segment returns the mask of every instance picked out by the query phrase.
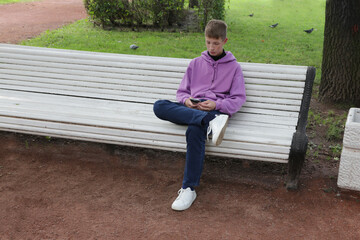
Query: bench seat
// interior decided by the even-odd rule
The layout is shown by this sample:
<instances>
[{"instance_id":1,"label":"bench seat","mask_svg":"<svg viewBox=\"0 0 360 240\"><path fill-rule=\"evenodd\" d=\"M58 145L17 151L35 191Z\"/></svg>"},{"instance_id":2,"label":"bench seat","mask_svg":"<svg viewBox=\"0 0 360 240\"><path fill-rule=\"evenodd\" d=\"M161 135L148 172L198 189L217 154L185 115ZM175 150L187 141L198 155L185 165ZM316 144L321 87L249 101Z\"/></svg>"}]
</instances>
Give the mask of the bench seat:
<instances>
[{"instance_id":1,"label":"bench seat","mask_svg":"<svg viewBox=\"0 0 360 240\"><path fill-rule=\"evenodd\" d=\"M175 100L176 91L191 59L185 59L128 55L42 48L4 44L0 44L0 130L99 142L160 149L174 151L186 151L185 133L186 127L160 120L153 114L152 105L157 99ZM288 163L294 143L294 133L301 130L303 136L305 130L308 107L311 95L311 88L314 77L314 69L310 67L268 64L241 63L246 85L247 101L239 112L231 118L222 145L217 147L207 143L206 154L244 159Z\"/></svg>"}]
</instances>

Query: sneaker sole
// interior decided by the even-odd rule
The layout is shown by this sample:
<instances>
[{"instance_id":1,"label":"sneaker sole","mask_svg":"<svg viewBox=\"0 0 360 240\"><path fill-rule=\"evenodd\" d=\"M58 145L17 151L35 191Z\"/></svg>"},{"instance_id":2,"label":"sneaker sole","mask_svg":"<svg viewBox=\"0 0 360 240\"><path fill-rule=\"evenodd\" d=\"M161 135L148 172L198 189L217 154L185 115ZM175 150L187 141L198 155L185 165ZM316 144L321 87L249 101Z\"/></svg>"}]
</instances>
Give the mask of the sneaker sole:
<instances>
[{"instance_id":1,"label":"sneaker sole","mask_svg":"<svg viewBox=\"0 0 360 240\"><path fill-rule=\"evenodd\" d=\"M222 142L225 132L225 130L226 130L229 118L227 118L225 123L219 134L219 136L217 138L216 142L214 143L216 147L217 146L220 145Z\"/></svg>"}]
</instances>

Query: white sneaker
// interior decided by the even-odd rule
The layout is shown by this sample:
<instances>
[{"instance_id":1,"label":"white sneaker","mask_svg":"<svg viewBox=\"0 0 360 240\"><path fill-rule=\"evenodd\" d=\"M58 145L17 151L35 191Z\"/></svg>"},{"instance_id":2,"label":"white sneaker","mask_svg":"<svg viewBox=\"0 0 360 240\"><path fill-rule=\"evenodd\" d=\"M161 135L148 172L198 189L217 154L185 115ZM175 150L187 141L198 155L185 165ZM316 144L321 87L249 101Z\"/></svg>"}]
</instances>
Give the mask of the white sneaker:
<instances>
[{"instance_id":1,"label":"white sneaker","mask_svg":"<svg viewBox=\"0 0 360 240\"><path fill-rule=\"evenodd\" d=\"M171 206L173 210L180 211L186 210L187 209L191 206L193 202L196 198L196 194L195 190L191 190L191 188L189 187L185 189L181 188L178 192L178 196Z\"/></svg>"},{"instance_id":2,"label":"white sneaker","mask_svg":"<svg viewBox=\"0 0 360 240\"><path fill-rule=\"evenodd\" d=\"M222 115L216 115L216 117L212 120L209 122L209 126L207 132L208 136L212 131L212 143L216 145L216 146L220 145L223 139L227 125L229 116L225 114L220 114Z\"/></svg>"}]
</instances>

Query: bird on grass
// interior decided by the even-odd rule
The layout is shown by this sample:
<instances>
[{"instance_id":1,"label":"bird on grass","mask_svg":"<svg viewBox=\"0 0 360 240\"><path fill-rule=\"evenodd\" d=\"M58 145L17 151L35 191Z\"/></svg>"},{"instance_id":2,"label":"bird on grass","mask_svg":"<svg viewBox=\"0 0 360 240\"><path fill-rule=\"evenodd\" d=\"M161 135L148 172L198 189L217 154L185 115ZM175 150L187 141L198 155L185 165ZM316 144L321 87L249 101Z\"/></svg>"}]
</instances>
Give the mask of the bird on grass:
<instances>
[{"instance_id":1,"label":"bird on grass","mask_svg":"<svg viewBox=\"0 0 360 240\"><path fill-rule=\"evenodd\" d=\"M309 34L309 33L313 33L311 32L315 29L313 28L306 30L303 31Z\"/></svg>"},{"instance_id":2,"label":"bird on grass","mask_svg":"<svg viewBox=\"0 0 360 240\"><path fill-rule=\"evenodd\" d=\"M274 28L278 26L278 23L274 24L269 26L269 27Z\"/></svg>"},{"instance_id":3,"label":"bird on grass","mask_svg":"<svg viewBox=\"0 0 360 240\"><path fill-rule=\"evenodd\" d=\"M140 47L138 46L133 44L129 46L131 47L130 48L135 50Z\"/></svg>"},{"instance_id":4,"label":"bird on grass","mask_svg":"<svg viewBox=\"0 0 360 240\"><path fill-rule=\"evenodd\" d=\"M254 15L254 13L253 13L247 16L253 17Z\"/></svg>"}]
</instances>

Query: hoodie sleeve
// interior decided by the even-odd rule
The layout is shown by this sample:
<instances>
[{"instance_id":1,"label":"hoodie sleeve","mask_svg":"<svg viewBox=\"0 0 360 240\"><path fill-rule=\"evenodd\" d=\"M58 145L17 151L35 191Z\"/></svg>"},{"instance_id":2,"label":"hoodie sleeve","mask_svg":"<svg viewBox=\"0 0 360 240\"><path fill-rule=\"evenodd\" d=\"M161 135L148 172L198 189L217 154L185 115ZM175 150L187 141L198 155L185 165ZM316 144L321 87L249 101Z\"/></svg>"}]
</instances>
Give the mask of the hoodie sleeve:
<instances>
[{"instance_id":1,"label":"hoodie sleeve","mask_svg":"<svg viewBox=\"0 0 360 240\"><path fill-rule=\"evenodd\" d=\"M177 101L183 104L191 95L191 89L190 91L191 82L192 66L193 60L189 65L177 91L176 96Z\"/></svg>"},{"instance_id":2,"label":"hoodie sleeve","mask_svg":"<svg viewBox=\"0 0 360 240\"><path fill-rule=\"evenodd\" d=\"M240 110L240 109L245 102L246 101L245 84L243 74L240 66L238 63L238 67L236 71L232 80L232 84L229 93L224 99L220 99L220 98L216 100L216 110L219 110L220 112L228 114L230 117L235 113Z\"/></svg>"}]
</instances>

